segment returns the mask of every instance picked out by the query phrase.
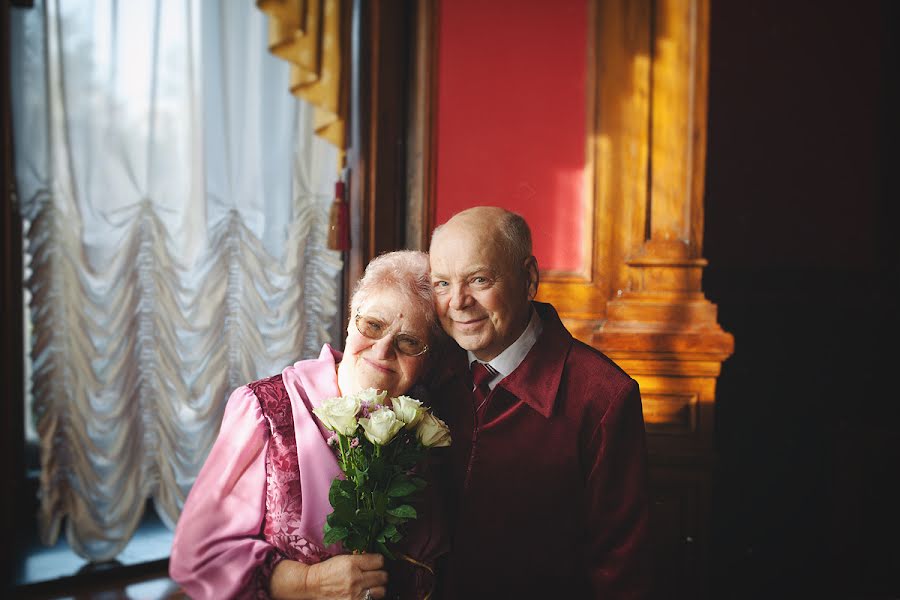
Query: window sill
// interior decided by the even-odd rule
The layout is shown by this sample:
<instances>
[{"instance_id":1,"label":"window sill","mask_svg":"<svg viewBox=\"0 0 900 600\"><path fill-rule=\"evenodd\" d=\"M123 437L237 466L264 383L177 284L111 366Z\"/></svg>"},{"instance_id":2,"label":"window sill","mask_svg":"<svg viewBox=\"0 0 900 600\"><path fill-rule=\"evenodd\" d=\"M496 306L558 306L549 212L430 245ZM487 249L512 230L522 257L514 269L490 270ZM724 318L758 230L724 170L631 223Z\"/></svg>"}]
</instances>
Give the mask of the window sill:
<instances>
[{"instance_id":1,"label":"window sill","mask_svg":"<svg viewBox=\"0 0 900 600\"><path fill-rule=\"evenodd\" d=\"M115 560L106 563L92 564L74 553L62 535L55 547L45 547L34 534L28 539L14 576L16 597L41 597L52 598L54 593L70 593L76 590L96 590L118 583L125 592L124 598L168 598L177 590L177 586L167 577L168 559L174 534L162 523L148 503L143 520L133 538Z\"/></svg>"}]
</instances>

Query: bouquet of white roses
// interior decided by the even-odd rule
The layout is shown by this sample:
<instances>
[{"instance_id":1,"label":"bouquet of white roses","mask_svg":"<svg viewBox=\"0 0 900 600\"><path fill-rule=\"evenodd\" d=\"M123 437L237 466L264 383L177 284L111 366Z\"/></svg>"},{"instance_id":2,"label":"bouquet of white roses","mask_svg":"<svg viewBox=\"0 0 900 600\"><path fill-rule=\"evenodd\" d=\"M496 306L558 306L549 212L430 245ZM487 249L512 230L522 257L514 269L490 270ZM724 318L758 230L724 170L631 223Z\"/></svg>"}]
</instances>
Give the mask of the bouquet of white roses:
<instances>
[{"instance_id":1,"label":"bouquet of white roses","mask_svg":"<svg viewBox=\"0 0 900 600\"><path fill-rule=\"evenodd\" d=\"M327 545L340 542L346 550L356 553L377 551L390 558L395 558L386 545L403 539L402 525L418 516L410 501L413 495L425 487L426 482L412 473L413 468L424 459L426 448L449 446L451 441L449 431L445 423L436 417L419 401L407 396L387 398L387 392L369 389L358 394L328 399L312 411L334 435L328 440L335 450L343 475L332 482L328 498L334 510L326 519L324 541Z\"/></svg>"}]
</instances>

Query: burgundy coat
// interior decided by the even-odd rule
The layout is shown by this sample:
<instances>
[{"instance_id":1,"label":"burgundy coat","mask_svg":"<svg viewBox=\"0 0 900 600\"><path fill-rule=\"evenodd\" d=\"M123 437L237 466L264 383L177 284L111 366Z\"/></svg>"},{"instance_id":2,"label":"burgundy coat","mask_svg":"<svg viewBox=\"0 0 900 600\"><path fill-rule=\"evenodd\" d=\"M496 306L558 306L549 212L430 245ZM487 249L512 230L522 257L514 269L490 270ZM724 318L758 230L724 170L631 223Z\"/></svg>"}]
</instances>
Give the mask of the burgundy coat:
<instances>
[{"instance_id":1,"label":"burgundy coat","mask_svg":"<svg viewBox=\"0 0 900 600\"><path fill-rule=\"evenodd\" d=\"M453 535L450 558L438 587L442 599L508 598L644 598L650 591L648 500L645 432L638 384L600 352L572 338L550 304L533 303L543 321L542 334L519 367L497 385L488 398L483 423L476 425L469 375L462 355L440 400L452 434Z\"/></svg>"}]
</instances>

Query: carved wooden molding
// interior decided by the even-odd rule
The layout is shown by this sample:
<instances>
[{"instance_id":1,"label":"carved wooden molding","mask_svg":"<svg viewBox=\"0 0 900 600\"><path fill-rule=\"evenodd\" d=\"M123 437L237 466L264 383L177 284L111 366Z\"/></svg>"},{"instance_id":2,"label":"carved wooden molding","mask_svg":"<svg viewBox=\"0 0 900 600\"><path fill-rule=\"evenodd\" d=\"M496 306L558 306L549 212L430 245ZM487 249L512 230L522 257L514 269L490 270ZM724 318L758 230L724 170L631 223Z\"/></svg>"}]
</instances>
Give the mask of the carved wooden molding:
<instances>
[{"instance_id":1,"label":"carved wooden molding","mask_svg":"<svg viewBox=\"0 0 900 600\"><path fill-rule=\"evenodd\" d=\"M643 411L646 428L648 432L674 435L685 435L692 434L697 431L698 423L698 395L694 393L643 393L642 398Z\"/></svg>"},{"instance_id":2,"label":"carved wooden molding","mask_svg":"<svg viewBox=\"0 0 900 600\"><path fill-rule=\"evenodd\" d=\"M702 291L702 271L707 262L702 258L703 204L703 178L705 165L708 52L708 0L655 0L652 4L648 119L650 126L645 144L648 150L647 189L644 218L645 240L632 246L622 261L624 280L608 303L604 322L595 331L592 343L615 358L642 356L648 359L662 355L675 360L723 360L733 352L733 337L719 328L716 307L705 298Z\"/></svg>"}]
</instances>

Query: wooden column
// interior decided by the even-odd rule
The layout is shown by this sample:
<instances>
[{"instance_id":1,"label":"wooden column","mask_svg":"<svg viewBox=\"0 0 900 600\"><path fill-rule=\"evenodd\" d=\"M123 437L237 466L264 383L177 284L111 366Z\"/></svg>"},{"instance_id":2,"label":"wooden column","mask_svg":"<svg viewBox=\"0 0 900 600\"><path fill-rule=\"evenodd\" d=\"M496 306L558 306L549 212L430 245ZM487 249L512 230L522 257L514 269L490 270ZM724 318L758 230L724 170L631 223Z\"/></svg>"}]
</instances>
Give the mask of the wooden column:
<instances>
[{"instance_id":1,"label":"wooden column","mask_svg":"<svg viewBox=\"0 0 900 600\"><path fill-rule=\"evenodd\" d=\"M702 258L703 200L706 124L708 0L658 0L653 3L652 56L650 67L648 192L644 220L645 238L624 255L624 284L607 303L606 318L593 334L592 343L633 374L650 377L697 376L710 386L690 411L696 412L713 403L715 378L721 364L733 351L733 337L718 326L716 308L702 293L702 272L707 262ZM648 398L648 426L652 427L656 412L674 411L685 399L655 397L651 392ZM697 427L712 419L698 413L691 418ZM696 447L711 448L711 435ZM657 386L648 379L651 389Z\"/></svg>"},{"instance_id":2,"label":"wooden column","mask_svg":"<svg viewBox=\"0 0 900 600\"><path fill-rule=\"evenodd\" d=\"M713 442L715 387L721 364L733 351L734 339L718 325L716 306L706 299L702 290L703 189L706 139L708 38L708 0L655 0L651 6L647 187L642 223L644 236L624 254L621 286L607 303L605 320L595 329L591 342L640 382L650 451L653 512L661 589L678 590L675 597L705 597L707 591L712 474L714 461Z\"/></svg>"}]
</instances>

